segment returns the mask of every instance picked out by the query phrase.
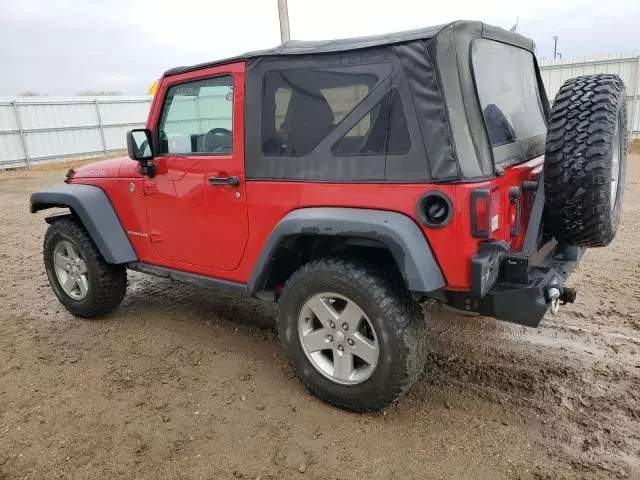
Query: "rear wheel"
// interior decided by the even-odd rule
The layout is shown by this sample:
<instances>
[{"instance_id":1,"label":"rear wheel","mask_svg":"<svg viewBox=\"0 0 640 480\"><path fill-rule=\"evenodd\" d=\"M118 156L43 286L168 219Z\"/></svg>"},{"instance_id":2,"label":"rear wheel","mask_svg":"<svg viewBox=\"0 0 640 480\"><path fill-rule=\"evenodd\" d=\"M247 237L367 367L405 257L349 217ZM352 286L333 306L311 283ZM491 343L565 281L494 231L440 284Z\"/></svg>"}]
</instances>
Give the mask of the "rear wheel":
<instances>
[{"instance_id":1,"label":"rear wheel","mask_svg":"<svg viewBox=\"0 0 640 480\"><path fill-rule=\"evenodd\" d=\"M126 271L124 265L114 265L106 262L80 222L72 216L55 221L47 230L44 241L44 260L46 272L53 290L59 300L67 310L80 317L89 318L106 315L116 309L123 299L126 289Z\"/></svg>"},{"instance_id":2,"label":"rear wheel","mask_svg":"<svg viewBox=\"0 0 640 480\"><path fill-rule=\"evenodd\" d=\"M309 390L326 402L344 409L361 412L380 410L393 402L409 388L423 370L426 356L426 326L420 310L402 283L364 262L340 258L327 258L314 261L302 267L290 278L280 299L279 332L281 342L290 359L297 374Z\"/></svg>"},{"instance_id":3,"label":"rear wheel","mask_svg":"<svg viewBox=\"0 0 640 480\"><path fill-rule=\"evenodd\" d=\"M623 82L617 75L600 74L580 77L569 80L562 86L556 97L552 110L547 137L545 163L545 223L557 239L571 245L590 247L606 246L614 237L619 223L625 180L627 149L626 135L627 127L626 94Z\"/></svg>"}]
</instances>

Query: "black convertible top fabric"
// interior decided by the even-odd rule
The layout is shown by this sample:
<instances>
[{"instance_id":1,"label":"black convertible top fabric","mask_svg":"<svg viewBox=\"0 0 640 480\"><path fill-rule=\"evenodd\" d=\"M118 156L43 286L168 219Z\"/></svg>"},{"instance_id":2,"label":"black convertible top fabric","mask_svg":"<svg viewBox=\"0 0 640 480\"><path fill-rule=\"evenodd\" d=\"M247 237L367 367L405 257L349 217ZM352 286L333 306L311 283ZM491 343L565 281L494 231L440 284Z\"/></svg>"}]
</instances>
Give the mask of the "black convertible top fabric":
<instances>
[{"instance_id":1,"label":"black convertible top fabric","mask_svg":"<svg viewBox=\"0 0 640 480\"><path fill-rule=\"evenodd\" d=\"M534 52L534 42L520 35L479 22L459 21L452 23L397 33L350 39L322 41L288 41L276 48L248 53L232 58L168 70L164 76L171 76L239 61L246 61L245 92L245 160L247 178L331 182L450 182L478 180L501 174L502 165L531 158L544 153L544 138L531 138L496 149L492 148L478 98L471 60L472 46L475 40L482 38L496 41ZM329 130L323 139L291 135L308 144L294 146L302 155L265 151L261 134L267 124L262 117L274 119L269 104L263 101L266 75L271 71L286 72L294 69L337 74L374 75L378 82L364 100L334 126L329 112L318 118L308 116L318 128L299 123L300 128L321 132ZM334 155L333 146L379 101L394 90L402 101L412 148L401 154L380 153L375 155ZM543 109L548 115L548 104L537 65L533 56L538 91ZM322 109L309 107L318 116Z\"/></svg>"},{"instance_id":2,"label":"black convertible top fabric","mask_svg":"<svg viewBox=\"0 0 640 480\"><path fill-rule=\"evenodd\" d=\"M436 36L448 27L455 26L456 31L469 30L482 30L484 35L499 41L516 45L533 51L534 44L531 40L511 32L479 22L473 21L458 20L450 23L406 31L370 36L345 39L310 41L291 40L271 49L248 52L237 56L189 66L182 66L173 68L165 72L163 76L169 76L214 66L261 57L267 57L293 55L303 55L350 51L370 48L378 46L406 43L417 40L426 40Z\"/></svg>"}]
</instances>

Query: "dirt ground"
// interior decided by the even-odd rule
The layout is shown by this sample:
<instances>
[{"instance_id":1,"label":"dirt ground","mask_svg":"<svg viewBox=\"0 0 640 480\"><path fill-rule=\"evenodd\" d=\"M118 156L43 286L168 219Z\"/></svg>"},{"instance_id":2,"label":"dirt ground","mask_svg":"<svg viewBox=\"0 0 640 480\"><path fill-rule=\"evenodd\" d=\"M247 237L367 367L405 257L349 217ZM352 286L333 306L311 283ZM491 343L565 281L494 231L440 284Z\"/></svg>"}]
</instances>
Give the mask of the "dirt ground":
<instances>
[{"instance_id":1,"label":"dirt ground","mask_svg":"<svg viewBox=\"0 0 640 480\"><path fill-rule=\"evenodd\" d=\"M30 192L62 180L63 170L0 172L0 468L0 479L94 478L177 479L477 479L640 478L640 155L630 159L622 223L611 248L589 250L568 284L579 287L577 302L531 329L482 318L462 318L433 305L424 308L431 335L429 362L423 377L406 397L383 413L368 415L349 414L327 406L305 392L283 358L273 331L274 307L130 272L128 294L120 310L106 319L88 322L74 318L60 306L46 280L41 255L45 212L31 216L26 209Z\"/></svg>"}]
</instances>

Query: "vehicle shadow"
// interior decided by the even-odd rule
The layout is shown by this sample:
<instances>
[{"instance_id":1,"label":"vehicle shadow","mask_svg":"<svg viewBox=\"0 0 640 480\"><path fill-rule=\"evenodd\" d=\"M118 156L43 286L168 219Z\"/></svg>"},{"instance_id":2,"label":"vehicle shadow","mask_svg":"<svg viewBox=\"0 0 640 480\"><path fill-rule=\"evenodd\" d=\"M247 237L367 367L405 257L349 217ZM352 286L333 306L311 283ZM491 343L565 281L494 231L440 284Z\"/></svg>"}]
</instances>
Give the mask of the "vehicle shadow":
<instances>
[{"instance_id":1,"label":"vehicle shadow","mask_svg":"<svg viewBox=\"0 0 640 480\"><path fill-rule=\"evenodd\" d=\"M145 275L133 272L129 272L128 276L129 284L123 307L135 309L137 304L143 305L151 302L156 306L161 306L163 311L170 311L185 308L196 318L207 320L219 318L249 327L257 327L275 332L276 322L277 306L260 300L220 292L198 286Z\"/></svg>"}]
</instances>

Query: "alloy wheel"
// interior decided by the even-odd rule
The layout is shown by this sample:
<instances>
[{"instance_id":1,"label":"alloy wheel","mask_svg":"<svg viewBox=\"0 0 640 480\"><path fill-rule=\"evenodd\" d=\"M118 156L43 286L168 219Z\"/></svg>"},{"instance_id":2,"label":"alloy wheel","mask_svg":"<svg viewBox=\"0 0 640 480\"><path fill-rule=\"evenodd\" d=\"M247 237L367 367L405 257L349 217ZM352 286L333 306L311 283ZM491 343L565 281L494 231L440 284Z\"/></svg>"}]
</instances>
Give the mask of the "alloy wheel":
<instances>
[{"instance_id":1,"label":"alloy wheel","mask_svg":"<svg viewBox=\"0 0 640 480\"><path fill-rule=\"evenodd\" d=\"M346 385L358 384L365 381L373 374L379 359L379 344L372 324L362 309L352 300L340 294L327 292L314 295L303 304L298 320L298 330L300 342L307 357L316 370L335 383Z\"/></svg>"},{"instance_id":2,"label":"alloy wheel","mask_svg":"<svg viewBox=\"0 0 640 480\"><path fill-rule=\"evenodd\" d=\"M85 262L79 253L77 248L68 240L62 240L55 246L53 258L54 264L54 268L57 279L64 292L73 299L79 301L85 298L89 289L89 282L87 276L87 270Z\"/></svg>"}]
</instances>

